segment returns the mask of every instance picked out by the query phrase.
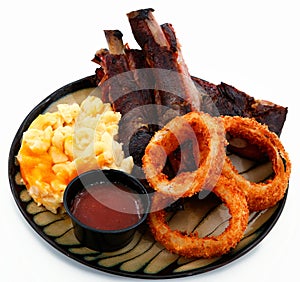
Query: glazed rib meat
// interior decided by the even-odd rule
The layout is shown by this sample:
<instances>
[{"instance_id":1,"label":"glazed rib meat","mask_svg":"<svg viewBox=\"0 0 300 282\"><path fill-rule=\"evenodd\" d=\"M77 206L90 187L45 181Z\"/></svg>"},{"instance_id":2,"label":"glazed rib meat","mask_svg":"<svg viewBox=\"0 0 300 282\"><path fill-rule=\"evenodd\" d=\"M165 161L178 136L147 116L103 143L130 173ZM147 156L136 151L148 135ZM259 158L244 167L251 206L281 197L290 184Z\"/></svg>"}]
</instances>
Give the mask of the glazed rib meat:
<instances>
[{"instance_id":1,"label":"glazed rib meat","mask_svg":"<svg viewBox=\"0 0 300 282\"><path fill-rule=\"evenodd\" d=\"M150 76L147 77L148 72L143 72L143 78L137 70L147 67L146 62L142 50L136 50L126 49L122 40L122 33L117 30L106 30L105 34L110 51L103 49L97 51L93 61L99 64L102 68L96 71L99 79L99 86L101 90L102 101L111 103L114 110L120 112L122 116L119 125L119 141L123 143L124 150L127 155L132 155L134 159L135 164L141 166L141 158L144 152L146 146L156 130L156 114L154 106L155 104L153 92L151 89L145 89L143 84L145 80L147 81L152 80Z\"/></svg>"},{"instance_id":2,"label":"glazed rib meat","mask_svg":"<svg viewBox=\"0 0 300 282\"><path fill-rule=\"evenodd\" d=\"M160 108L159 116L159 120L163 125L176 115L182 115L191 111L200 111L201 96L190 76L182 56L181 51L172 26L169 24L159 25L153 15L153 9L143 9L127 14L132 30L134 37L144 52L148 64L152 69L154 77L156 81L155 98L155 104L165 106Z\"/></svg>"},{"instance_id":3,"label":"glazed rib meat","mask_svg":"<svg viewBox=\"0 0 300 282\"><path fill-rule=\"evenodd\" d=\"M141 51L136 50L134 56L130 56L130 62L129 62L122 39L122 33L117 30L106 30L105 35L109 46L109 50L101 49L97 51L93 61L99 63L103 69L104 75L99 84L103 93L102 92L102 97L105 102L110 102L112 105L114 110L119 112L123 115L129 112L137 106L140 106L142 102L145 104L153 104L152 95L147 91L139 91L135 94L131 94L139 89L138 85L138 81L131 70L135 70L137 68L144 68L146 64L137 66L137 62L144 62L138 57L143 56Z\"/></svg>"},{"instance_id":4,"label":"glazed rib meat","mask_svg":"<svg viewBox=\"0 0 300 282\"><path fill-rule=\"evenodd\" d=\"M217 85L196 77L192 77L195 83L201 86L210 97L215 104L218 110L220 115L238 116L255 118L260 123L268 125L269 129L274 132L279 136L282 130L286 117L288 109L279 105L277 105L269 101L261 100L257 100L251 96L240 90L230 85L223 82Z\"/></svg>"},{"instance_id":5,"label":"glazed rib meat","mask_svg":"<svg viewBox=\"0 0 300 282\"><path fill-rule=\"evenodd\" d=\"M193 80L203 88L210 97L212 101L215 104L219 115L238 116L254 118L259 122L268 126L270 130L274 132L279 136L280 136L286 117L288 110L287 108L268 101L254 99L253 97L223 82L218 85L216 85L199 78L193 77ZM228 136L229 145L228 146L229 151L230 151L246 158L262 162L266 160L266 155L261 153L259 148L253 144L249 144L243 148L234 146L234 142L230 143L230 136Z\"/></svg>"}]
</instances>

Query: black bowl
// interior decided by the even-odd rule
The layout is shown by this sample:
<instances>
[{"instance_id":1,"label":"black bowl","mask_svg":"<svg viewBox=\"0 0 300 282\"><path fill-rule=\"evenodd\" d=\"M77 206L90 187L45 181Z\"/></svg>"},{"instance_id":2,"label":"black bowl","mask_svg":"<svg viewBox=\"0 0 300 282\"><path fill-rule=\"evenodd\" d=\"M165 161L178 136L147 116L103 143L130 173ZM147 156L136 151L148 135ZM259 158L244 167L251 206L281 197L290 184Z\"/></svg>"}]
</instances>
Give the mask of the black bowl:
<instances>
[{"instance_id":1,"label":"black bowl","mask_svg":"<svg viewBox=\"0 0 300 282\"><path fill-rule=\"evenodd\" d=\"M150 198L144 186L134 177L124 172L112 169L106 170L92 170L81 174L72 180L65 189L64 196L64 206L73 223L75 235L80 242L87 247L99 251L113 251L121 248L127 245L131 241L136 230L145 220L150 209ZM94 185L99 185L97 188L101 189L101 183L117 183L122 184L138 197L142 209L142 213L138 221L132 225L118 230L105 230L89 226L81 222L74 214L72 207L75 198L81 193ZM108 221L113 219L107 218Z\"/></svg>"}]
</instances>

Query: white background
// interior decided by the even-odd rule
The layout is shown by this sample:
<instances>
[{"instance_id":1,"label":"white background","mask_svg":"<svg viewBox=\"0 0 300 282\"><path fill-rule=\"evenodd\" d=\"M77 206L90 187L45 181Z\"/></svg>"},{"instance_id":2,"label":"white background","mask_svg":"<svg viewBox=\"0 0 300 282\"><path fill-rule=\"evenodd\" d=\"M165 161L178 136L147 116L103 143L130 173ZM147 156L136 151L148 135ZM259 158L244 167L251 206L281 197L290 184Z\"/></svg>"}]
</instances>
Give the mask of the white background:
<instances>
[{"instance_id":1,"label":"white background","mask_svg":"<svg viewBox=\"0 0 300 282\"><path fill-rule=\"evenodd\" d=\"M7 174L7 163L10 146L19 125L32 108L43 99L58 88L70 82L94 73L96 65L90 61L98 48L107 47L102 29L120 29L131 47L136 47L125 13L141 8L154 7L158 23L171 22L182 45L182 51L191 74L215 83L223 81L233 85L259 99L265 99L290 108L281 138L283 143L290 155L293 166L287 203L279 220L267 237L251 252L227 266L211 272L186 278L185 281L260 281L276 281L299 278L298 263L300 226L299 221L300 210L299 167L299 142L296 138L299 134L299 112L298 101L299 91L300 56L299 29L300 25L299 6L296 0L272 1L140 1L55 1L11 0L0 3L0 29L1 33L0 54L1 105L0 182L0 245L0 280L32 282L37 281L114 281L127 279L93 270L78 263L61 254L39 237L27 223L19 211L11 194Z\"/></svg>"}]
</instances>

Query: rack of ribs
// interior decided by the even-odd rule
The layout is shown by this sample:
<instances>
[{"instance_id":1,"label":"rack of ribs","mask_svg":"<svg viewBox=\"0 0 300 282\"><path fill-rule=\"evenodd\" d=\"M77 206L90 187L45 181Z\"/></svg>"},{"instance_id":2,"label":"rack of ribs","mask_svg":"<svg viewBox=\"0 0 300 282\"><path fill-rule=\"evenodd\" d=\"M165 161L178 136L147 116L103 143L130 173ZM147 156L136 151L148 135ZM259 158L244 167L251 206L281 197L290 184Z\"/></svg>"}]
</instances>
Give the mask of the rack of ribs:
<instances>
[{"instance_id":1,"label":"rack of ribs","mask_svg":"<svg viewBox=\"0 0 300 282\"><path fill-rule=\"evenodd\" d=\"M178 41L172 25L168 23L159 25L153 15L154 9L141 9L127 14L128 19L135 39L141 49L132 49L123 44L121 31L104 31L110 50L102 49L97 52L93 61L101 65L96 71L96 75L102 90L102 96L103 100L112 104L114 109L123 115L120 125L120 139L129 149L129 154L133 155L136 164L141 165L141 159L145 148L153 133L175 116L184 114L191 111L204 111L214 115L235 115L254 118L261 123L268 125L270 130L280 135L285 121L288 109L268 101L259 100L225 83L214 84L190 75L184 61ZM246 157L258 160L263 156L254 154L257 148L250 145L244 148L235 147L233 143L228 146L231 151ZM129 112L136 113L136 109L149 109L144 105L155 105L150 111L139 110L135 116ZM129 125L133 130L123 130Z\"/></svg>"}]
</instances>

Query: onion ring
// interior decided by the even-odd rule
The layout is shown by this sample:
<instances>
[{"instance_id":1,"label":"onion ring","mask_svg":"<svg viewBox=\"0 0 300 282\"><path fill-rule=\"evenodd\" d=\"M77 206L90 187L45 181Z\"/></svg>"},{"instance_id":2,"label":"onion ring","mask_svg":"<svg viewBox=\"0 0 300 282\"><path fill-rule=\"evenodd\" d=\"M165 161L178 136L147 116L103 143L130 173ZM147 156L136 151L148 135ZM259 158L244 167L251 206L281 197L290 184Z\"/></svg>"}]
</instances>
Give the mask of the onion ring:
<instances>
[{"instance_id":1,"label":"onion ring","mask_svg":"<svg viewBox=\"0 0 300 282\"><path fill-rule=\"evenodd\" d=\"M148 217L148 223L151 231L155 239L163 245L168 251L190 258L208 258L217 257L229 252L242 238L248 222L249 212L246 199L244 194L241 190L237 188L235 182L221 175L214 189L211 191L218 196L227 207L231 216L229 224L223 233L217 236L206 237L200 238L194 233L188 235L176 230L171 230L171 229L166 221L166 210L161 210L150 213ZM152 202L152 209L157 210L157 206L160 206L161 199L164 197L161 193L155 193Z\"/></svg>"},{"instance_id":2,"label":"onion ring","mask_svg":"<svg viewBox=\"0 0 300 282\"><path fill-rule=\"evenodd\" d=\"M245 139L258 146L259 150L267 154L272 163L274 176L265 182L256 183L249 181L239 174L227 156L226 159L222 174L224 174L227 178L231 178L235 180L238 186L245 194L250 211L260 211L274 206L284 195L288 186L289 177L291 172L291 163L289 157L277 135L269 130L267 126L261 124L254 119L228 116L222 117L224 125L225 131L231 135Z\"/></svg>"},{"instance_id":3,"label":"onion ring","mask_svg":"<svg viewBox=\"0 0 300 282\"><path fill-rule=\"evenodd\" d=\"M226 140L223 125L221 119L202 112L191 112L182 116L178 116L173 119L153 136L146 148L143 158L143 169L147 180L151 187L157 191L173 197L189 197L200 191L203 187L207 190L211 190L217 181L222 171L225 158L225 148ZM193 152L197 169L193 171L183 171L178 173L173 179L169 180L167 175L162 172L168 155L171 153L186 140L192 140L194 141Z\"/></svg>"}]
</instances>

